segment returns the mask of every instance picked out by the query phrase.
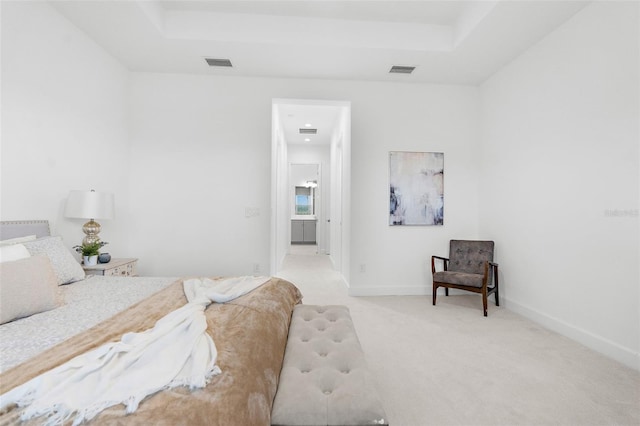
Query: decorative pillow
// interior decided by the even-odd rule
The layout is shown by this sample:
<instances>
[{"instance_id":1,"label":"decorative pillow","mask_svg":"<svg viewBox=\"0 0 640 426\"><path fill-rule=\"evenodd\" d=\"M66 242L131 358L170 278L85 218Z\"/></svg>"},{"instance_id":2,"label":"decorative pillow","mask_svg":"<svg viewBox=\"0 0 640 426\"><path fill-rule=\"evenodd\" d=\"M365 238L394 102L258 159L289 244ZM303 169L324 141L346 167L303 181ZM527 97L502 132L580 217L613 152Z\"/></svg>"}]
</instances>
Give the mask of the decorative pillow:
<instances>
[{"instance_id":1,"label":"decorative pillow","mask_svg":"<svg viewBox=\"0 0 640 426\"><path fill-rule=\"evenodd\" d=\"M36 239L36 235L34 234L35 235L30 235L26 236L13 238L5 240L0 241L0 246L4 246L8 245L19 244L29 241L32 241Z\"/></svg>"},{"instance_id":2,"label":"decorative pillow","mask_svg":"<svg viewBox=\"0 0 640 426\"><path fill-rule=\"evenodd\" d=\"M0 263L0 324L37 313L44 312L61 306L62 302L58 292L58 282L50 260L45 254L9 262Z\"/></svg>"},{"instance_id":3,"label":"decorative pillow","mask_svg":"<svg viewBox=\"0 0 640 426\"><path fill-rule=\"evenodd\" d=\"M56 236L52 237L46 237L40 238L34 241L24 243L24 245L32 255L44 253L48 256L58 279L58 284L65 284L84 279L85 275L84 271L79 263L75 259L69 250L63 244L61 237Z\"/></svg>"},{"instance_id":4,"label":"decorative pillow","mask_svg":"<svg viewBox=\"0 0 640 426\"><path fill-rule=\"evenodd\" d=\"M0 246L0 263L18 260L30 257L31 255L25 246L21 244L14 244L12 245L4 246Z\"/></svg>"}]
</instances>

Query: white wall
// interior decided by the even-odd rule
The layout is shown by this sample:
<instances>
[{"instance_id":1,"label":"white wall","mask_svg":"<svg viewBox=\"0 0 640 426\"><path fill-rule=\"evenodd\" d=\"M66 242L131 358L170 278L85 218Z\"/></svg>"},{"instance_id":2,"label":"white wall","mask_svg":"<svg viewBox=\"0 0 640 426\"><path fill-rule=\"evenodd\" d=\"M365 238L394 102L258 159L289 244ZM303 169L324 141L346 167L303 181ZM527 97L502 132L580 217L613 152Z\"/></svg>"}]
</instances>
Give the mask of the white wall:
<instances>
[{"instance_id":1,"label":"white wall","mask_svg":"<svg viewBox=\"0 0 640 426\"><path fill-rule=\"evenodd\" d=\"M482 167L480 193L480 237L495 239L506 306L637 368L640 332L639 305L639 223L638 212L639 190L639 96L638 3L597 2L588 6L566 23L482 85L482 109L483 137L480 163ZM616 209L625 216L611 216Z\"/></svg>"},{"instance_id":2,"label":"white wall","mask_svg":"<svg viewBox=\"0 0 640 426\"><path fill-rule=\"evenodd\" d=\"M131 150L132 156L131 201L136 209L135 228L130 235L142 259L140 266L142 273L150 275L233 275L253 273L256 262L266 274L269 269L271 145L272 99L259 82L248 79L229 79L197 76L148 74L132 74L131 120L132 126ZM245 217L246 208L259 210L258 216Z\"/></svg>"},{"instance_id":3,"label":"white wall","mask_svg":"<svg viewBox=\"0 0 640 426\"><path fill-rule=\"evenodd\" d=\"M159 275L252 273L252 264L259 263L266 271L269 264L269 231L272 98L335 100L351 101L352 123L351 141L353 157L351 254L357 264L367 263L367 273L352 273L351 291L361 294L426 293L431 280L426 268L427 258L433 253L446 254L447 242L452 236L476 237L477 233L477 164L473 159L477 155L478 107L477 89L464 87L279 79L243 78L133 73L131 77L131 162L131 201L135 214L131 239L141 260L140 267L143 274ZM445 227L390 228L387 224L388 206L388 150L445 151ZM258 207L261 213L258 217L244 218L245 207Z\"/></svg>"},{"instance_id":4,"label":"white wall","mask_svg":"<svg viewBox=\"0 0 640 426\"><path fill-rule=\"evenodd\" d=\"M329 227L329 247L330 257L334 269L342 273L345 282L349 283L350 266L348 262L348 246L350 242L350 218L346 216L346 211L350 211L350 180L351 172L350 161L346 161L345 157L350 159L351 131L351 109L350 104L342 108L338 122L331 137L330 150L330 161L331 165L330 176L330 201L329 216L331 220Z\"/></svg>"},{"instance_id":5,"label":"white wall","mask_svg":"<svg viewBox=\"0 0 640 426\"><path fill-rule=\"evenodd\" d=\"M272 108L272 145L271 168L271 225L270 236L271 240L270 249L270 258L269 273L275 276L277 271L281 269L283 263L286 256L290 241L289 237L290 217L288 210L288 195L287 190L282 190L288 186L288 146L284 136L279 105L274 101Z\"/></svg>"},{"instance_id":6,"label":"white wall","mask_svg":"<svg viewBox=\"0 0 640 426\"><path fill-rule=\"evenodd\" d=\"M431 294L430 255L448 255L448 241L453 238L474 239L478 233L478 182L479 164L477 160L479 153L478 101L477 90L471 87L437 86L380 85L363 99L357 99L352 106L352 204L351 295L380 294ZM389 151L413 151L444 152L444 226L389 226Z\"/></svg>"},{"instance_id":7,"label":"white wall","mask_svg":"<svg viewBox=\"0 0 640 426\"><path fill-rule=\"evenodd\" d=\"M128 172L129 168L126 99L128 73L119 63L45 2L0 2L2 10L2 53L1 212L2 220L49 219L53 233L61 235L69 247L80 243L84 235L81 230L84 220L63 218L64 201L72 189L94 189L115 193L116 219L102 222L102 239L111 243L102 250L121 257L131 255L125 243L129 212L128 199Z\"/></svg>"}]
</instances>

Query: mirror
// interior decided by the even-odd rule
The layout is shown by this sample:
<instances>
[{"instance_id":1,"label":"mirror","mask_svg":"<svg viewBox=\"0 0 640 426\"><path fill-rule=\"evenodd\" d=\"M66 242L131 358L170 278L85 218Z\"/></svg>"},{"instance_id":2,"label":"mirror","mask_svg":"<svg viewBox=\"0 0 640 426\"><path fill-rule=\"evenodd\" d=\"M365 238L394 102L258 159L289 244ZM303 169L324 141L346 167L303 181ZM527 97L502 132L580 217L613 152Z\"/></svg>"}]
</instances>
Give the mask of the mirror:
<instances>
[{"instance_id":1,"label":"mirror","mask_svg":"<svg viewBox=\"0 0 640 426\"><path fill-rule=\"evenodd\" d=\"M319 182L319 164L291 164L290 175L290 201L291 205L290 209L293 220L296 218L305 220L314 219L320 212L320 195L318 182Z\"/></svg>"},{"instance_id":2,"label":"mirror","mask_svg":"<svg viewBox=\"0 0 640 426\"><path fill-rule=\"evenodd\" d=\"M295 213L297 215L315 215L315 189L318 185L313 181L309 181L303 186L296 186L295 189L295 201L294 199Z\"/></svg>"}]
</instances>

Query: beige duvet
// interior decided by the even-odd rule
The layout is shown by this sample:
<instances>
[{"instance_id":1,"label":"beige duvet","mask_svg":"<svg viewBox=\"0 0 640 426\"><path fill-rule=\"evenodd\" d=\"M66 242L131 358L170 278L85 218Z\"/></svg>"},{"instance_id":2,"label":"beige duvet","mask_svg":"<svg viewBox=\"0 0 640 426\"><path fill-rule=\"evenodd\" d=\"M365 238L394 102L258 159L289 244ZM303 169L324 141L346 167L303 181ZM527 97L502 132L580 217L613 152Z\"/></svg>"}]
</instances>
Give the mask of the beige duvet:
<instances>
[{"instance_id":1,"label":"beige duvet","mask_svg":"<svg viewBox=\"0 0 640 426\"><path fill-rule=\"evenodd\" d=\"M277 278L273 278L262 286L246 295L225 304L212 304L206 310L209 333L214 340L218 351L217 365L223 370L203 389L191 391L183 387L160 392L145 399L134 414L125 415L123 406L112 407L99 414L90 424L122 425L269 425L271 409L282 364L292 310L301 299L301 294L293 284ZM87 351L110 341L117 341L126 332L139 332L151 328L157 320L186 303L181 280L140 303L83 333L0 375L0 394ZM15 408L0 414L0 425L19 424L19 409ZM25 424L41 424L44 419L40 418Z\"/></svg>"}]
</instances>

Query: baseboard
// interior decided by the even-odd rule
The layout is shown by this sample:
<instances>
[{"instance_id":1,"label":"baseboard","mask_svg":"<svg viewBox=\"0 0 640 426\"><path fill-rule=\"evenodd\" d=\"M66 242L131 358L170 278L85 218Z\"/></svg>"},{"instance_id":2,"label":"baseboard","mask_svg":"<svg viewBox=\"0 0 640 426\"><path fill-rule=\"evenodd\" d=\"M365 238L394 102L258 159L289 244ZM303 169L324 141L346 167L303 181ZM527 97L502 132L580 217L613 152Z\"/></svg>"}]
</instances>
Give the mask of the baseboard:
<instances>
[{"instance_id":1,"label":"baseboard","mask_svg":"<svg viewBox=\"0 0 640 426\"><path fill-rule=\"evenodd\" d=\"M392 287L379 287L367 287L349 288L349 295L357 297L362 296L432 296L432 288L429 286L414 286ZM449 289L449 295L468 295L471 293L461 290L453 289ZM444 296L444 289L440 289L438 292L438 296Z\"/></svg>"},{"instance_id":2,"label":"baseboard","mask_svg":"<svg viewBox=\"0 0 640 426\"><path fill-rule=\"evenodd\" d=\"M351 296L361 297L362 296L404 296L408 295L415 296L423 296L431 294L431 289L424 286L406 286L404 287L349 287L348 294Z\"/></svg>"},{"instance_id":3,"label":"baseboard","mask_svg":"<svg viewBox=\"0 0 640 426\"><path fill-rule=\"evenodd\" d=\"M640 354L630 349L620 345L607 339L548 315L507 298L502 297L503 305L508 309L540 324L545 327L580 343L633 369L640 371Z\"/></svg>"}]
</instances>

